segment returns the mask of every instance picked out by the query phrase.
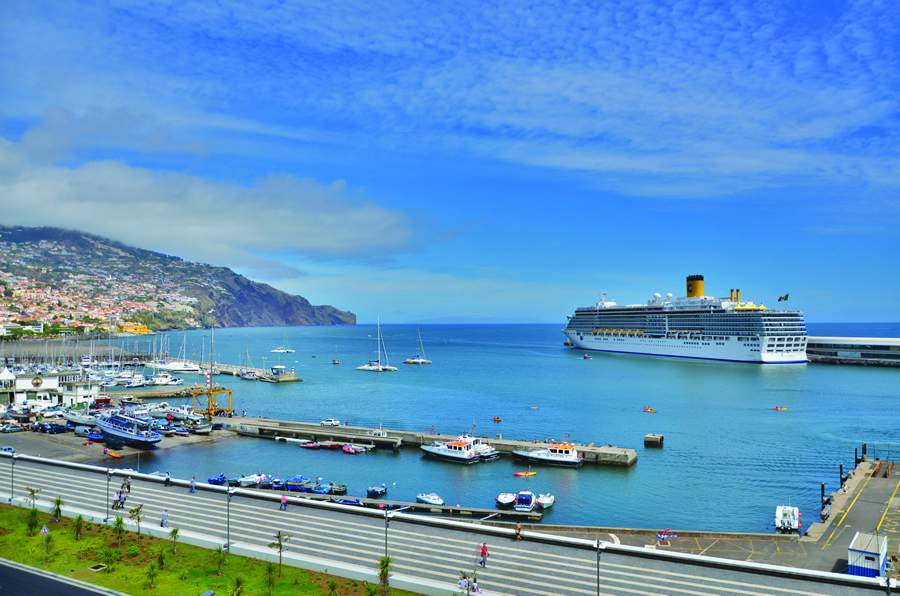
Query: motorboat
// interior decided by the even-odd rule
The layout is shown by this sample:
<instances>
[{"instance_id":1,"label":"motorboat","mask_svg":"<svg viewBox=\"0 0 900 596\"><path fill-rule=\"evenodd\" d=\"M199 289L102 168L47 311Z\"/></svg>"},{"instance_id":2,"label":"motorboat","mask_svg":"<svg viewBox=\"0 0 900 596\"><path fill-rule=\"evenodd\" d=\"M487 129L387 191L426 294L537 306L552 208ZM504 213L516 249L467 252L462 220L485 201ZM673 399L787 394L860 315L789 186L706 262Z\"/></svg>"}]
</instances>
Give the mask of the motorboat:
<instances>
[{"instance_id":1,"label":"motorboat","mask_svg":"<svg viewBox=\"0 0 900 596\"><path fill-rule=\"evenodd\" d=\"M242 487L254 487L258 485L260 481L261 477L259 474L252 474L243 476L238 479L239 485Z\"/></svg>"},{"instance_id":2,"label":"motorboat","mask_svg":"<svg viewBox=\"0 0 900 596\"><path fill-rule=\"evenodd\" d=\"M271 479L271 488L274 490L285 490L285 484L282 478L276 476Z\"/></svg>"},{"instance_id":3,"label":"motorboat","mask_svg":"<svg viewBox=\"0 0 900 596\"><path fill-rule=\"evenodd\" d=\"M202 435L209 435L212 431L212 423L204 421L202 422L197 422L187 425L187 429L193 434Z\"/></svg>"},{"instance_id":4,"label":"motorboat","mask_svg":"<svg viewBox=\"0 0 900 596\"><path fill-rule=\"evenodd\" d=\"M238 376L242 379L247 380L257 380L258 376L255 370L249 369L241 369Z\"/></svg>"},{"instance_id":5,"label":"motorboat","mask_svg":"<svg viewBox=\"0 0 900 596\"><path fill-rule=\"evenodd\" d=\"M331 502L338 504L344 505L357 506L364 506L363 502L358 498L353 499L331 499Z\"/></svg>"},{"instance_id":6,"label":"motorboat","mask_svg":"<svg viewBox=\"0 0 900 596\"><path fill-rule=\"evenodd\" d=\"M222 486L226 486L228 484L228 480L224 473L219 475L208 478L208 483L212 485Z\"/></svg>"},{"instance_id":7,"label":"motorboat","mask_svg":"<svg viewBox=\"0 0 900 596\"><path fill-rule=\"evenodd\" d=\"M335 365L340 365L342 364L342 360L335 358L336 359L332 359L332 364Z\"/></svg>"},{"instance_id":8,"label":"motorboat","mask_svg":"<svg viewBox=\"0 0 900 596\"><path fill-rule=\"evenodd\" d=\"M522 512L530 512L534 511L537 505L535 494L529 490L525 490L517 493L513 507L515 511Z\"/></svg>"},{"instance_id":9,"label":"motorboat","mask_svg":"<svg viewBox=\"0 0 900 596\"><path fill-rule=\"evenodd\" d=\"M592 358L592 356L590 354L586 353L581 357L585 360L591 360Z\"/></svg>"},{"instance_id":10,"label":"motorboat","mask_svg":"<svg viewBox=\"0 0 900 596\"><path fill-rule=\"evenodd\" d=\"M566 442L561 443L552 443L547 446L548 447L528 450L512 450L512 456L534 463L550 465L573 467L580 467L583 463L583 457L579 454L577 449L574 444Z\"/></svg>"},{"instance_id":11,"label":"motorboat","mask_svg":"<svg viewBox=\"0 0 900 596\"><path fill-rule=\"evenodd\" d=\"M95 423L103 432L107 436L127 444L148 447L154 445L163 438L158 432L151 430L146 430L146 421L123 414L116 414L105 418L98 418Z\"/></svg>"},{"instance_id":12,"label":"motorboat","mask_svg":"<svg viewBox=\"0 0 900 596\"><path fill-rule=\"evenodd\" d=\"M158 386L173 386L182 385L184 381L183 379L174 377L169 373L164 371L165 372L160 372L151 378L150 384Z\"/></svg>"},{"instance_id":13,"label":"motorboat","mask_svg":"<svg viewBox=\"0 0 900 596\"><path fill-rule=\"evenodd\" d=\"M794 532L801 533L802 524L801 519L802 515L797 507L786 505L780 505L776 507L775 516L775 528L778 533L787 533Z\"/></svg>"},{"instance_id":14,"label":"motorboat","mask_svg":"<svg viewBox=\"0 0 900 596\"><path fill-rule=\"evenodd\" d=\"M282 346L280 346L270 350L271 353L285 354L290 353L295 353L295 350L291 348Z\"/></svg>"},{"instance_id":15,"label":"motorboat","mask_svg":"<svg viewBox=\"0 0 900 596\"><path fill-rule=\"evenodd\" d=\"M339 450L343 449L344 443L339 442L335 441L323 441L319 443L320 449L331 450Z\"/></svg>"},{"instance_id":16,"label":"motorboat","mask_svg":"<svg viewBox=\"0 0 900 596\"><path fill-rule=\"evenodd\" d=\"M463 440L453 440L455 441L443 442L437 441L430 444L421 445L420 448L427 456L456 463L467 464L473 464L480 461L480 456L474 447L471 441Z\"/></svg>"},{"instance_id":17,"label":"motorboat","mask_svg":"<svg viewBox=\"0 0 900 596\"><path fill-rule=\"evenodd\" d=\"M416 496L416 502L436 506L440 506L444 505L444 500L438 494L434 493L421 493Z\"/></svg>"},{"instance_id":18,"label":"motorboat","mask_svg":"<svg viewBox=\"0 0 900 596\"><path fill-rule=\"evenodd\" d=\"M398 370L398 368L390 365L387 361L387 355L380 329L380 318L377 324L376 351L377 356L375 360L371 360L364 364L355 368L358 370L372 372L393 372ZM382 351L384 354L384 361L382 361Z\"/></svg>"},{"instance_id":19,"label":"motorboat","mask_svg":"<svg viewBox=\"0 0 900 596\"><path fill-rule=\"evenodd\" d=\"M96 422L96 417L87 413L87 412L83 410L77 411L67 411L63 413L63 417L68 421L75 425L82 425L91 426Z\"/></svg>"},{"instance_id":20,"label":"motorboat","mask_svg":"<svg viewBox=\"0 0 900 596\"><path fill-rule=\"evenodd\" d=\"M140 374L136 374L125 384L125 388L137 388L145 386L149 382L144 376Z\"/></svg>"},{"instance_id":21,"label":"motorboat","mask_svg":"<svg viewBox=\"0 0 900 596\"><path fill-rule=\"evenodd\" d=\"M346 444L342 446L342 450L345 454L356 455L360 454L365 453L365 449L359 449L351 444Z\"/></svg>"},{"instance_id":22,"label":"motorboat","mask_svg":"<svg viewBox=\"0 0 900 596\"><path fill-rule=\"evenodd\" d=\"M316 489L311 492L318 494L337 495L347 495L347 489L346 485L329 482L324 484L320 483L318 484Z\"/></svg>"},{"instance_id":23,"label":"motorboat","mask_svg":"<svg viewBox=\"0 0 900 596\"><path fill-rule=\"evenodd\" d=\"M656 409L649 405L645 405L642 409L643 413L657 413Z\"/></svg>"},{"instance_id":24,"label":"motorboat","mask_svg":"<svg viewBox=\"0 0 900 596\"><path fill-rule=\"evenodd\" d=\"M511 508L515 504L516 498L516 493L503 492L499 493L495 499L496 504L498 508Z\"/></svg>"},{"instance_id":25,"label":"motorboat","mask_svg":"<svg viewBox=\"0 0 900 596\"><path fill-rule=\"evenodd\" d=\"M306 476L300 475L296 475L283 482L284 488L289 491L300 491L300 487L304 484L309 482L310 478Z\"/></svg>"},{"instance_id":26,"label":"motorboat","mask_svg":"<svg viewBox=\"0 0 900 596\"><path fill-rule=\"evenodd\" d=\"M409 365L431 365L432 361L425 356L425 352L420 330L417 330L417 336L419 351L416 355L406 358L402 363Z\"/></svg>"},{"instance_id":27,"label":"motorboat","mask_svg":"<svg viewBox=\"0 0 900 596\"><path fill-rule=\"evenodd\" d=\"M305 449L320 449L321 445L316 441L309 441L304 443L300 443L298 446Z\"/></svg>"},{"instance_id":28,"label":"motorboat","mask_svg":"<svg viewBox=\"0 0 900 596\"><path fill-rule=\"evenodd\" d=\"M543 511L547 510L555 504L555 496L549 493L540 493L537 497L537 506Z\"/></svg>"},{"instance_id":29,"label":"motorboat","mask_svg":"<svg viewBox=\"0 0 900 596\"><path fill-rule=\"evenodd\" d=\"M497 424L502 423L502 418L499 416L493 416L492 421Z\"/></svg>"},{"instance_id":30,"label":"motorboat","mask_svg":"<svg viewBox=\"0 0 900 596\"><path fill-rule=\"evenodd\" d=\"M386 484L380 484L382 485L371 486L367 488L367 494L368 498L380 498L386 496L387 492Z\"/></svg>"}]
</instances>

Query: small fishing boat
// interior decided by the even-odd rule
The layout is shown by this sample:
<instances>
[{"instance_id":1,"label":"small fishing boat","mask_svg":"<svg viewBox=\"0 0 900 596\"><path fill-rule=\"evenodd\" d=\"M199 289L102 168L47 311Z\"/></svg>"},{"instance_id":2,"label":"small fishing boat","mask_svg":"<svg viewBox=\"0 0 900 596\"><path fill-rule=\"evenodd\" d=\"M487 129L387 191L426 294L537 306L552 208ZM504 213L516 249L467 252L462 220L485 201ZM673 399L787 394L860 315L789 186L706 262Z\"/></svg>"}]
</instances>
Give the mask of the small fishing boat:
<instances>
[{"instance_id":1,"label":"small fishing boat","mask_svg":"<svg viewBox=\"0 0 900 596\"><path fill-rule=\"evenodd\" d=\"M801 533L802 524L801 519L802 515L797 507L786 505L780 505L776 507L775 518L775 528L778 533L789 533L794 532Z\"/></svg>"},{"instance_id":2,"label":"small fishing boat","mask_svg":"<svg viewBox=\"0 0 900 596\"><path fill-rule=\"evenodd\" d=\"M93 430L86 435L87 439L92 442L104 442L104 437L103 433Z\"/></svg>"},{"instance_id":3,"label":"small fishing boat","mask_svg":"<svg viewBox=\"0 0 900 596\"><path fill-rule=\"evenodd\" d=\"M526 471L519 471L513 472L513 476L518 477L532 477L537 475L537 471L528 470Z\"/></svg>"},{"instance_id":4,"label":"small fishing boat","mask_svg":"<svg viewBox=\"0 0 900 596\"><path fill-rule=\"evenodd\" d=\"M187 437L191 434L190 433L187 429L180 427L176 428L175 428L174 432L175 436L183 437Z\"/></svg>"},{"instance_id":5,"label":"small fishing boat","mask_svg":"<svg viewBox=\"0 0 900 596\"><path fill-rule=\"evenodd\" d=\"M189 431L194 434L203 435L209 435L212 431L212 424L208 422L200 422L192 424L187 427Z\"/></svg>"},{"instance_id":6,"label":"small fishing boat","mask_svg":"<svg viewBox=\"0 0 900 596\"><path fill-rule=\"evenodd\" d=\"M220 486L224 486L228 484L228 480L224 473L219 475L208 478L208 483L214 485Z\"/></svg>"},{"instance_id":7,"label":"small fishing boat","mask_svg":"<svg viewBox=\"0 0 900 596\"><path fill-rule=\"evenodd\" d=\"M363 502L358 498L353 499L331 499L331 502L344 505L359 506L363 506Z\"/></svg>"},{"instance_id":8,"label":"small fishing boat","mask_svg":"<svg viewBox=\"0 0 900 596\"><path fill-rule=\"evenodd\" d=\"M416 502L431 505L440 506L444 505L444 500L438 494L434 493L421 493L416 496Z\"/></svg>"},{"instance_id":9,"label":"small fishing boat","mask_svg":"<svg viewBox=\"0 0 900 596\"><path fill-rule=\"evenodd\" d=\"M651 406L647 405L643 407L642 411L645 413L657 413L657 410Z\"/></svg>"},{"instance_id":10,"label":"small fishing boat","mask_svg":"<svg viewBox=\"0 0 900 596\"><path fill-rule=\"evenodd\" d=\"M356 455L361 454L366 451L362 449L358 449L350 444L346 444L342 446L342 450L345 454Z\"/></svg>"},{"instance_id":11,"label":"small fishing boat","mask_svg":"<svg viewBox=\"0 0 900 596\"><path fill-rule=\"evenodd\" d=\"M256 486L259 482L261 477L259 474L250 474L239 478L239 483L241 487L252 487Z\"/></svg>"},{"instance_id":12,"label":"small fishing boat","mask_svg":"<svg viewBox=\"0 0 900 596\"><path fill-rule=\"evenodd\" d=\"M276 490L285 490L285 483L280 477L276 477L271 480L271 489Z\"/></svg>"},{"instance_id":13,"label":"small fishing boat","mask_svg":"<svg viewBox=\"0 0 900 596\"><path fill-rule=\"evenodd\" d=\"M563 443L553 443L544 448L529 450L516 450L512 451L512 455L517 458L526 460L530 463L535 463L559 466L576 467L580 467L583 463L583 457L579 454L577 449L574 444L565 442Z\"/></svg>"},{"instance_id":14,"label":"small fishing boat","mask_svg":"<svg viewBox=\"0 0 900 596\"><path fill-rule=\"evenodd\" d=\"M310 478L303 475L295 475L284 482L284 489L291 491L302 492L300 488L302 484L309 482Z\"/></svg>"},{"instance_id":15,"label":"small fishing boat","mask_svg":"<svg viewBox=\"0 0 900 596\"><path fill-rule=\"evenodd\" d=\"M318 494L337 495L347 495L347 489L346 485L334 483L329 483L325 484L319 484L316 489L311 491Z\"/></svg>"},{"instance_id":16,"label":"small fishing boat","mask_svg":"<svg viewBox=\"0 0 900 596\"><path fill-rule=\"evenodd\" d=\"M532 512L536 507L536 501L535 494L529 490L521 491L516 495L514 506L514 511L525 512Z\"/></svg>"},{"instance_id":17,"label":"small fishing boat","mask_svg":"<svg viewBox=\"0 0 900 596\"><path fill-rule=\"evenodd\" d=\"M555 504L555 496L549 493L540 493L537 497L537 506L543 511L547 510Z\"/></svg>"},{"instance_id":18,"label":"small fishing boat","mask_svg":"<svg viewBox=\"0 0 900 596\"><path fill-rule=\"evenodd\" d=\"M371 486L367 488L367 494L368 498L380 498L386 496L387 490L385 483L381 485Z\"/></svg>"},{"instance_id":19,"label":"small fishing boat","mask_svg":"<svg viewBox=\"0 0 900 596\"><path fill-rule=\"evenodd\" d=\"M320 443L316 441L307 441L309 442L301 443L298 445L300 448L309 449L320 449L321 447Z\"/></svg>"},{"instance_id":20,"label":"small fishing boat","mask_svg":"<svg viewBox=\"0 0 900 596\"><path fill-rule=\"evenodd\" d=\"M499 493L495 499L496 505L499 508L503 509L512 507L515 503L516 499L516 493L502 492L504 493Z\"/></svg>"},{"instance_id":21,"label":"small fishing boat","mask_svg":"<svg viewBox=\"0 0 900 596\"><path fill-rule=\"evenodd\" d=\"M321 449L330 450L339 450L343 448L344 444L340 442L330 441L324 441L319 444Z\"/></svg>"},{"instance_id":22,"label":"small fishing boat","mask_svg":"<svg viewBox=\"0 0 900 596\"><path fill-rule=\"evenodd\" d=\"M264 489L272 489L272 477L262 474L257 484L257 488Z\"/></svg>"}]
</instances>

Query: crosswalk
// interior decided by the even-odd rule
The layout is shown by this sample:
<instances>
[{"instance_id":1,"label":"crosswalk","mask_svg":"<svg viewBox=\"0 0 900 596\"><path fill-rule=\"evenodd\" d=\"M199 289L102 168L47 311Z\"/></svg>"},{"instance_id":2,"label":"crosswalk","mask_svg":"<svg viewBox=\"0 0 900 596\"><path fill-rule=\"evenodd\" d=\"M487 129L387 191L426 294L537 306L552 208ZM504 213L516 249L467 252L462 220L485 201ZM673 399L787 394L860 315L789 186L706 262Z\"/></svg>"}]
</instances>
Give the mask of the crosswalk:
<instances>
[{"instance_id":1,"label":"crosswalk","mask_svg":"<svg viewBox=\"0 0 900 596\"><path fill-rule=\"evenodd\" d=\"M620 555L603 554L598 562L595 553L580 549L528 541L514 542L496 536L413 523L394 518L387 530L387 549L396 572L455 585L461 573L476 574L487 594L676 594L807 595L831 593L806 583L788 586L777 585L761 576L708 570L704 568L638 560ZM163 508L169 512L169 526L200 533L226 543L226 516L230 521L231 542L265 548L278 530L289 534L288 552L374 569L385 550L385 526L383 518L322 509L293 503L283 513L273 501L234 496L226 514L226 498L223 493L200 490L191 495L187 488L134 479L126 507L143 504L144 525L159 524ZM68 506L103 514L106 507L106 479L104 473L60 468L19 459L15 467L15 497L27 497L29 486L39 489L38 501L50 502L60 495ZM9 459L0 460L0 494L9 495ZM478 548L483 541L489 543L490 555L486 569L477 566ZM122 479L115 476L110 492L114 493Z\"/></svg>"}]
</instances>

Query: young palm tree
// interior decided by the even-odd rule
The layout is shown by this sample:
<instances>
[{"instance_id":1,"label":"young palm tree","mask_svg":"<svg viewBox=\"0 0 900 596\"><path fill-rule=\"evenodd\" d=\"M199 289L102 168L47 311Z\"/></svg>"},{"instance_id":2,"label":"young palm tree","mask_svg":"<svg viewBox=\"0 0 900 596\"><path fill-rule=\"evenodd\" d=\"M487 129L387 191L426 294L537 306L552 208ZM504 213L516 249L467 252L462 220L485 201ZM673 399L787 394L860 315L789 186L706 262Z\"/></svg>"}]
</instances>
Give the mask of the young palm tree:
<instances>
[{"instance_id":1,"label":"young palm tree","mask_svg":"<svg viewBox=\"0 0 900 596\"><path fill-rule=\"evenodd\" d=\"M153 589L155 585L155 581L158 574L159 570L155 562L151 562L148 566L146 572L147 582L147 586L149 589Z\"/></svg>"},{"instance_id":2,"label":"young palm tree","mask_svg":"<svg viewBox=\"0 0 900 596\"><path fill-rule=\"evenodd\" d=\"M37 508L31 508L26 515L26 524L29 536L34 536L36 530L39 524L39 514Z\"/></svg>"},{"instance_id":3,"label":"young palm tree","mask_svg":"<svg viewBox=\"0 0 900 596\"><path fill-rule=\"evenodd\" d=\"M216 549L214 558L216 565L216 575L221 576L222 574L222 568L225 562L227 554L221 546Z\"/></svg>"},{"instance_id":4,"label":"young palm tree","mask_svg":"<svg viewBox=\"0 0 900 596\"><path fill-rule=\"evenodd\" d=\"M83 515L79 514L75 519L73 524L74 532L74 536L76 541L80 540L84 525L85 521Z\"/></svg>"},{"instance_id":5,"label":"young palm tree","mask_svg":"<svg viewBox=\"0 0 900 596\"><path fill-rule=\"evenodd\" d=\"M179 533L179 528L172 528L169 534L172 541L172 552L175 553L177 552L177 541Z\"/></svg>"},{"instance_id":6,"label":"young palm tree","mask_svg":"<svg viewBox=\"0 0 900 596\"><path fill-rule=\"evenodd\" d=\"M278 530L274 536L275 540L274 542L267 545L278 552L279 558L279 577L282 577L282 559L283 553L286 549L286 543L290 540L290 536L280 530Z\"/></svg>"},{"instance_id":7,"label":"young palm tree","mask_svg":"<svg viewBox=\"0 0 900 596\"><path fill-rule=\"evenodd\" d=\"M59 522L62 515L62 507L64 506L64 502L61 496L57 496L55 500L54 499L52 514L55 522Z\"/></svg>"},{"instance_id":8,"label":"young palm tree","mask_svg":"<svg viewBox=\"0 0 900 596\"><path fill-rule=\"evenodd\" d=\"M275 569L274 565L270 563L266 563L265 570L265 581L267 589L269 596L271 596L275 586Z\"/></svg>"},{"instance_id":9,"label":"young palm tree","mask_svg":"<svg viewBox=\"0 0 900 596\"><path fill-rule=\"evenodd\" d=\"M117 515L115 521L113 525L113 530L117 538L117 545L121 548L122 539L124 535L125 531L125 526L123 517Z\"/></svg>"},{"instance_id":10,"label":"young palm tree","mask_svg":"<svg viewBox=\"0 0 900 596\"><path fill-rule=\"evenodd\" d=\"M231 596L241 596L243 593L243 586L244 582L241 576L235 577L233 587L231 592Z\"/></svg>"},{"instance_id":11,"label":"young palm tree","mask_svg":"<svg viewBox=\"0 0 900 596\"><path fill-rule=\"evenodd\" d=\"M36 499L41 490L33 487L26 487L26 491L28 492L28 497L25 498L30 501L32 509L36 508Z\"/></svg>"},{"instance_id":12,"label":"young palm tree","mask_svg":"<svg viewBox=\"0 0 900 596\"><path fill-rule=\"evenodd\" d=\"M143 504L142 504L130 509L128 512L129 518L136 523L137 527L138 535L139 537L141 534L141 523L143 519Z\"/></svg>"},{"instance_id":13,"label":"young palm tree","mask_svg":"<svg viewBox=\"0 0 900 596\"><path fill-rule=\"evenodd\" d=\"M379 576L379 580L382 590L383 596L389 596L390 588L389 583L390 573L391 575L392 560L390 556L383 556L379 561L378 566Z\"/></svg>"}]
</instances>

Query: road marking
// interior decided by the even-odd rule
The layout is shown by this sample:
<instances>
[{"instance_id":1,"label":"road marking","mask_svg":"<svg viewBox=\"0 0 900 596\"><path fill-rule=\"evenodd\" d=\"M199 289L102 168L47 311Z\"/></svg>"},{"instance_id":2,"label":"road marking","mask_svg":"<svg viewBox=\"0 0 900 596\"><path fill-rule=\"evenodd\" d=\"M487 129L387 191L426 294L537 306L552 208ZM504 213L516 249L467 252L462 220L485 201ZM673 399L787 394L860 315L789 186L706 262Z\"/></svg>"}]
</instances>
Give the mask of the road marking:
<instances>
[{"instance_id":1,"label":"road marking","mask_svg":"<svg viewBox=\"0 0 900 596\"><path fill-rule=\"evenodd\" d=\"M720 541L718 540L720 539L716 539L712 542L706 547L698 553L698 554L702 556L703 555L713 546Z\"/></svg>"},{"instance_id":2,"label":"road marking","mask_svg":"<svg viewBox=\"0 0 900 596\"><path fill-rule=\"evenodd\" d=\"M892 492L891 496L888 501L884 511L875 529L877 533L880 529L887 515L891 508L892 502L897 492L898 488L900 488L900 481L898 481L895 486L894 490Z\"/></svg>"},{"instance_id":3,"label":"road marking","mask_svg":"<svg viewBox=\"0 0 900 596\"><path fill-rule=\"evenodd\" d=\"M836 532L852 509L859 498L863 493L872 476L870 474L866 479L849 506L844 512L825 544L821 548L821 550L825 550L829 547Z\"/></svg>"}]
</instances>

